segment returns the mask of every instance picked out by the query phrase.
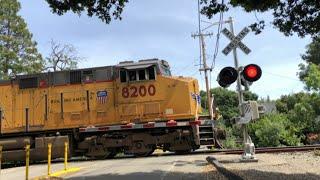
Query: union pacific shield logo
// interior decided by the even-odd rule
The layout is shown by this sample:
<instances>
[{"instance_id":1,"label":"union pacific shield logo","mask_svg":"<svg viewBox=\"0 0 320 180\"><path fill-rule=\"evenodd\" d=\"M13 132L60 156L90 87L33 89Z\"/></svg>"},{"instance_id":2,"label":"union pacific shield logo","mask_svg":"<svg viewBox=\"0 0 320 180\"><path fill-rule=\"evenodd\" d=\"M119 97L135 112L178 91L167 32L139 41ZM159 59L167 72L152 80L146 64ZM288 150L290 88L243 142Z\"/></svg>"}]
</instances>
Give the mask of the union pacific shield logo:
<instances>
[{"instance_id":1,"label":"union pacific shield logo","mask_svg":"<svg viewBox=\"0 0 320 180\"><path fill-rule=\"evenodd\" d=\"M106 103L108 94L107 91L97 91L97 102L100 104L105 104Z\"/></svg>"}]
</instances>

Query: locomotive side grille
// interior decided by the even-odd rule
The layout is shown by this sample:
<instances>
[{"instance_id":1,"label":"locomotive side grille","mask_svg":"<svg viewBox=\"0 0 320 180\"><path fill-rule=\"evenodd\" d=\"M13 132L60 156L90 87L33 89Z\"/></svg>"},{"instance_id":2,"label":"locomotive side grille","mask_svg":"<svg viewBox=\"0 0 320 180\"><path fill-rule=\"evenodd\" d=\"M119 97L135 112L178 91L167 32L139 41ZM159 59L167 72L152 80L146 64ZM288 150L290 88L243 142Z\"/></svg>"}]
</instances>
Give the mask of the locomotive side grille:
<instances>
[{"instance_id":1,"label":"locomotive side grille","mask_svg":"<svg viewBox=\"0 0 320 180\"><path fill-rule=\"evenodd\" d=\"M159 114L160 112L160 103L148 103L144 105L144 113L145 115L150 114Z\"/></svg>"},{"instance_id":2,"label":"locomotive side grille","mask_svg":"<svg viewBox=\"0 0 320 180\"><path fill-rule=\"evenodd\" d=\"M138 114L137 109L137 105L135 104L131 104L127 105L122 105L122 109L121 107L122 112L121 114L125 116L137 115Z\"/></svg>"},{"instance_id":3,"label":"locomotive side grille","mask_svg":"<svg viewBox=\"0 0 320 180\"><path fill-rule=\"evenodd\" d=\"M81 71L71 71L70 74L70 84L80 84L81 82Z\"/></svg>"},{"instance_id":4,"label":"locomotive side grille","mask_svg":"<svg viewBox=\"0 0 320 180\"><path fill-rule=\"evenodd\" d=\"M33 88L37 88L38 86L38 78L36 77L30 77L32 78L28 78L20 79L19 84L19 88L22 89Z\"/></svg>"}]
</instances>

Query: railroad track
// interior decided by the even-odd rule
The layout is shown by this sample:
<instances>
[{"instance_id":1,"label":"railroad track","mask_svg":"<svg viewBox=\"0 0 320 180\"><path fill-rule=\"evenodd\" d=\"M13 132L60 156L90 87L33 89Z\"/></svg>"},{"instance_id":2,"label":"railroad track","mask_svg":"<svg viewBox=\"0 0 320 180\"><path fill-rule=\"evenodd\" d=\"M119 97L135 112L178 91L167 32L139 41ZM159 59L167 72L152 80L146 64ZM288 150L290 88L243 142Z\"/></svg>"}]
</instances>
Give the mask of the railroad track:
<instances>
[{"instance_id":1,"label":"railroad track","mask_svg":"<svg viewBox=\"0 0 320 180\"><path fill-rule=\"evenodd\" d=\"M299 152L303 151L320 150L320 144L318 145L314 145L298 146L280 147L270 147L256 148L255 151L256 154L263 153L272 153L291 152ZM217 150L205 150L197 151L190 153L191 155L194 154L241 154L243 153L243 149L219 149ZM154 156L158 156L175 155L177 154L171 153L167 153L161 154L163 153L159 153L151 155Z\"/></svg>"},{"instance_id":2,"label":"railroad track","mask_svg":"<svg viewBox=\"0 0 320 180\"><path fill-rule=\"evenodd\" d=\"M316 150L320 150L320 144L318 145L297 146L283 147L272 147L256 148L255 154L263 153L273 153L290 152L307 151ZM211 150L207 149L209 150L203 150L192 152L188 154L179 154L180 157L181 156L187 155L204 154L242 154L244 150L240 149L225 149ZM94 159L83 157L77 157L69 160L69 162L76 162L85 161L100 160L98 159ZM1 167L3 168L7 168L24 166L24 162L16 162L15 164L9 163L10 164L5 164ZM163 153L155 153L148 157L168 156L179 155L174 153L170 152L168 152ZM136 157L129 155L121 155L123 156L118 156L112 159L134 158L136 158ZM56 163L63 162L63 159L56 159L51 161L53 162L51 163ZM31 164L46 164L45 160L40 162L35 162ZM145 158L143 157L138 157L141 158Z\"/></svg>"},{"instance_id":3,"label":"railroad track","mask_svg":"<svg viewBox=\"0 0 320 180\"><path fill-rule=\"evenodd\" d=\"M255 151L256 154L261 153L273 153L290 152L306 151L315 150L320 150L320 144L318 145L314 145L298 146L280 147L270 147L256 148ZM242 154L243 152L243 150L241 149L235 149L233 150L218 150L216 151L222 153L227 154Z\"/></svg>"}]
</instances>

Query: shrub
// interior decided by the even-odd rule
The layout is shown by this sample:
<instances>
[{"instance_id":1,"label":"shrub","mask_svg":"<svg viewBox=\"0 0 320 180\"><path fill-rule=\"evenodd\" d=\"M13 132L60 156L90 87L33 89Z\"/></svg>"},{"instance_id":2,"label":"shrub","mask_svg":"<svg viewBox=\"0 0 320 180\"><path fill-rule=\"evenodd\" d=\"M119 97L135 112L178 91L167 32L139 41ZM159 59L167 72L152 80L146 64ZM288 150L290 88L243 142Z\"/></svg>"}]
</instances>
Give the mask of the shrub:
<instances>
[{"instance_id":1,"label":"shrub","mask_svg":"<svg viewBox=\"0 0 320 180\"><path fill-rule=\"evenodd\" d=\"M259 120L257 122L251 123L249 125L249 132L251 137L253 141L257 147L278 146L289 145L287 146L299 145L300 143L300 138L296 134L299 130L292 124L290 122L287 116L283 114L270 114L263 117Z\"/></svg>"}]
</instances>

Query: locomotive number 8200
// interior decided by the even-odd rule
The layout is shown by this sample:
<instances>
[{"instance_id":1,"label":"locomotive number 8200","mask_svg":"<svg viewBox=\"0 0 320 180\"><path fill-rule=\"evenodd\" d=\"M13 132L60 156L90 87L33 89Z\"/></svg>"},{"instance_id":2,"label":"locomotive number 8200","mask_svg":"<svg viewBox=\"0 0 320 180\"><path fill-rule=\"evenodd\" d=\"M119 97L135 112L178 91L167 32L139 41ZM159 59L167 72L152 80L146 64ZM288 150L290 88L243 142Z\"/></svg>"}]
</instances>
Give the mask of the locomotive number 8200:
<instances>
[{"instance_id":1,"label":"locomotive number 8200","mask_svg":"<svg viewBox=\"0 0 320 180\"><path fill-rule=\"evenodd\" d=\"M126 98L133 97L143 97L147 95L152 96L154 96L156 92L156 89L154 85L152 84L148 86L147 87L143 85L136 87L138 86L123 87L122 90L122 97Z\"/></svg>"}]
</instances>

